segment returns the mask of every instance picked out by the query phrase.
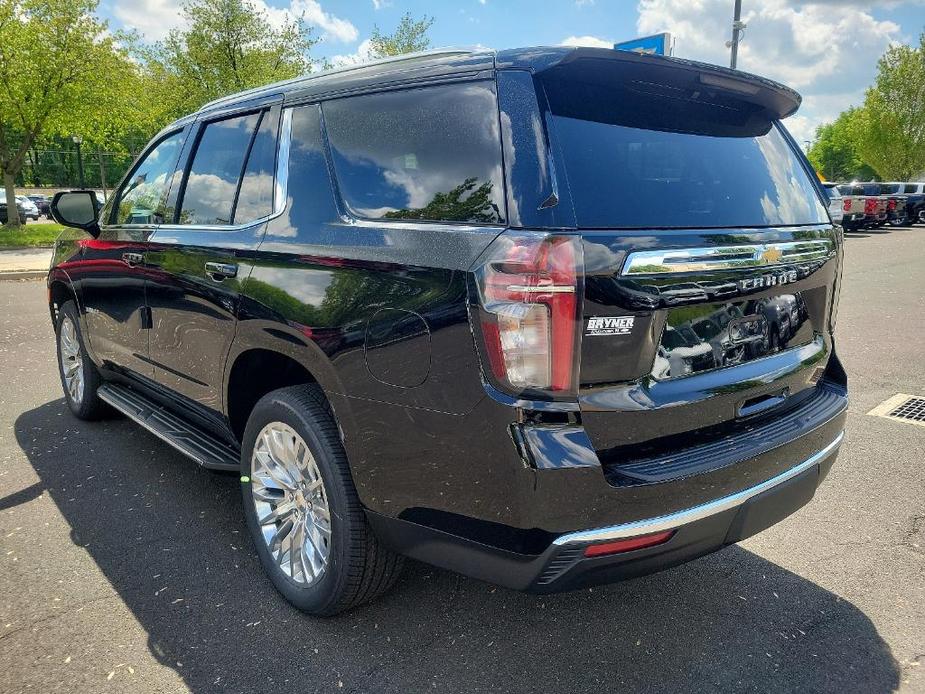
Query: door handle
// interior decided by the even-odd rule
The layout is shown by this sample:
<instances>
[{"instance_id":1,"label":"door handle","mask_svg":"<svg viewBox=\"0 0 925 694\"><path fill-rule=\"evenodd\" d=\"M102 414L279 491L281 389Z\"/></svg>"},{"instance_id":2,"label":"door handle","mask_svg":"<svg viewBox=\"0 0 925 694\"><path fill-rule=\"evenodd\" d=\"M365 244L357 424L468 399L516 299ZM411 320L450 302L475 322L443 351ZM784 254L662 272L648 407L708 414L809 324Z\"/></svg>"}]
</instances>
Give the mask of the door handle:
<instances>
[{"instance_id":1,"label":"door handle","mask_svg":"<svg viewBox=\"0 0 925 694\"><path fill-rule=\"evenodd\" d=\"M131 267L138 265L143 263L144 259L143 253L131 252L127 252L122 254L122 259L125 263Z\"/></svg>"},{"instance_id":2,"label":"door handle","mask_svg":"<svg viewBox=\"0 0 925 694\"><path fill-rule=\"evenodd\" d=\"M214 262L205 262L205 272L215 281L221 281L227 278L232 278L237 276L238 265L233 264Z\"/></svg>"}]
</instances>

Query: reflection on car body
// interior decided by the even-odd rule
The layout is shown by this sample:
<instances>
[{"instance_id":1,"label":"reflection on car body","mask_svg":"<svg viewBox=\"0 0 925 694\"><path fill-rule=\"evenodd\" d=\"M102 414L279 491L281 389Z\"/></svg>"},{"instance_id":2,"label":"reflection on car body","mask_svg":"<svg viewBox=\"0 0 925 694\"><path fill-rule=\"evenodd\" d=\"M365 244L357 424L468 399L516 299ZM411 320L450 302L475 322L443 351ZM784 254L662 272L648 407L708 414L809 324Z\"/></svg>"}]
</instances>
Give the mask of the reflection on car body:
<instances>
[{"instance_id":1,"label":"reflection on car body","mask_svg":"<svg viewBox=\"0 0 925 694\"><path fill-rule=\"evenodd\" d=\"M734 365L766 356L809 340L795 340L808 317L805 301L801 294L786 294L749 301L674 309L662 335L652 372L656 379L667 379Z\"/></svg>"}]
</instances>

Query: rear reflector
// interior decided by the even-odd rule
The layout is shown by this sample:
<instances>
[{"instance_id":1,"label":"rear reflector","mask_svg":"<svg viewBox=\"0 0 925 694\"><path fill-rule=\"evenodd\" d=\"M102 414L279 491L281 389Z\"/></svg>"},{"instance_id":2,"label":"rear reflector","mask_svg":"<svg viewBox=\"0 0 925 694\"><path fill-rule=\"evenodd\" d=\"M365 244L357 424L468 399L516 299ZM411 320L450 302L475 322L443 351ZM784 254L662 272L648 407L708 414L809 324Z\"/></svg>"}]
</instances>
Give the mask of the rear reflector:
<instances>
[{"instance_id":1,"label":"rear reflector","mask_svg":"<svg viewBox=\"0 0 925 694\"><path fill-rule=\"evenodd\" d=\"M610 542L591 545L585 548L584 553L585 557L594 557L621 553L654 546L662 544L668 541L674 535L675 529L666 531L628 538Z\"/></svg>"}]
</instances>

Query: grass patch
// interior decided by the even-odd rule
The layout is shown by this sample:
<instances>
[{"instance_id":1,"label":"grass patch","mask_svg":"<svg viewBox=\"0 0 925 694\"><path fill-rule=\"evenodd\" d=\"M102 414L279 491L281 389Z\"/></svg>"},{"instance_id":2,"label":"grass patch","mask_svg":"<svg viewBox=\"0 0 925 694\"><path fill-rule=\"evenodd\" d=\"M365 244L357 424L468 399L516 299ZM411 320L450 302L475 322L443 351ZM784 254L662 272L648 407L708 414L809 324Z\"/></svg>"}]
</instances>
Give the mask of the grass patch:
<instances>
[{"instance_id":1,"label":"grass patch","mask_svg":"<svg viewBox=\"0 0 925 694\"><path fill-rule=\"evenodd\" d=\"M22 247L51 247L61 232L66 227L52 222L47 223L37 223L24 225L17 229L6 226L0 226L0 249Z\"/></svg>"}]
</instances>

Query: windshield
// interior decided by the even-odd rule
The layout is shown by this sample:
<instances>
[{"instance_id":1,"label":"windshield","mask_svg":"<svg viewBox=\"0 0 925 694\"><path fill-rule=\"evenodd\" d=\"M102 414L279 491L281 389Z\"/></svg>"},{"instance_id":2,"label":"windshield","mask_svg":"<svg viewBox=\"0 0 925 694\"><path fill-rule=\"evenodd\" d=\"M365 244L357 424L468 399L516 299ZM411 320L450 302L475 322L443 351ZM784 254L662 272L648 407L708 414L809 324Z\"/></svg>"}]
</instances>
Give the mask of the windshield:
<instances>
[{"instance_id":1,"label":"windshield","mask_svg":"<svg viewBox=\"0 0 925 694\"><path fill-rule=\"evenodd\" d=\"M699 111L689 116L697 126L696 132L682 131L686 110L696 108L679 102L672 120L652 120L654 130L637 126L651 113L641 97L638 110L627 105L625 91L620 102L605 87L572 95L583 99L567 99L571 87L557 83L550 94L554 132L560 144L579 228L631 228L776 226L828 223L828 215L806 170L778 126L765 120L764 128L737 129Z\"/></svg>"}]
</instances>

